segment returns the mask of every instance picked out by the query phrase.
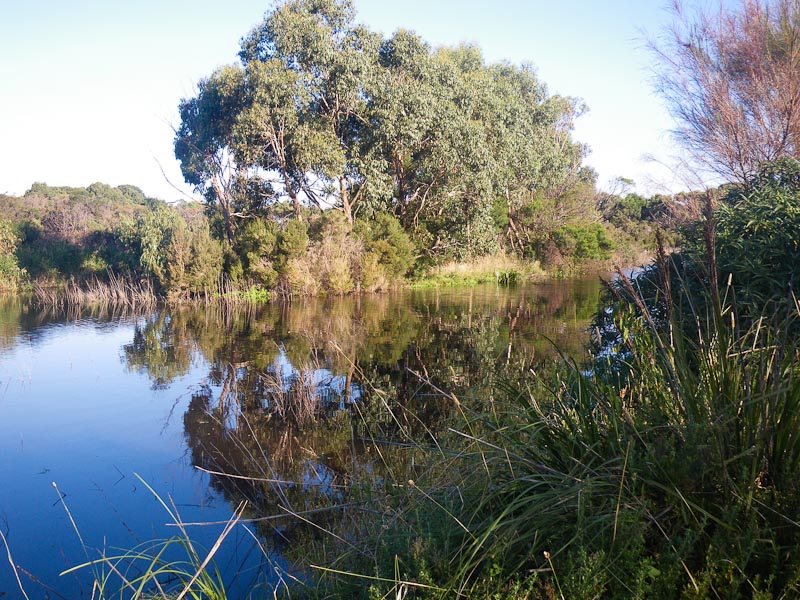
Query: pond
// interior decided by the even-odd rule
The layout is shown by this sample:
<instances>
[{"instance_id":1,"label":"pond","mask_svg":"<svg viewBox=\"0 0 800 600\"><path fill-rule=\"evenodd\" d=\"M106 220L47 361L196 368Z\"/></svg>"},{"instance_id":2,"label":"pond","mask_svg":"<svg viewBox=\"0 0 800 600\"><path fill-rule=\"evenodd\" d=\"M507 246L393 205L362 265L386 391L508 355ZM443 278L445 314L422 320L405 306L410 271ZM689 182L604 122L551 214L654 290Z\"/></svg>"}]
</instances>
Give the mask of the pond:
<instances>
[{"instance_id":1,"label":"pond","mask_svg":"<svg viewBox=\"0 0 800 600\"><path fill-rule=\"evenodd\" d=\"M92 598L90 571L59 574L80 563L179 533L164 504L178 516L200 548L210 548L241 501L247 500L241 519L214 557L233 598L239 591L275 587L286 574L303 578L295 550L324 523L326 506L345 499L347 486L362 474L381 479L414 473L414 452L393 450L410 435L434 436L452 410L451 393L464 402L490 402L499 380L523 380L561 352L581 358L588 324L601 296L598 280L526 286L406 291L383 295L242 307L218 305L160 310L151 314L128 314L123 311L40 312L19 298L0 299L0 525L29 598ZM20 595L12 568L0 548L0 598ZM272 516L289 512L314 525L303 530ZM250 478L226 477L221 472Z\"/></svg>"}]
</instances>

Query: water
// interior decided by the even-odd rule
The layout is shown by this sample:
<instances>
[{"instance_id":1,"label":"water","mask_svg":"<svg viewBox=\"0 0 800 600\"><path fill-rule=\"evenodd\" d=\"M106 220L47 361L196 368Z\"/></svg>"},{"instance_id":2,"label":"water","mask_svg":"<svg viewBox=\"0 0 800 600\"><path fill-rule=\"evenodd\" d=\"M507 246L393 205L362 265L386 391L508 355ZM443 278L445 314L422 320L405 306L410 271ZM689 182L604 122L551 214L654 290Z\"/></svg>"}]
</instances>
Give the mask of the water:
<instances>
[{"instance_id":1,"label":"water","mask_svg":"<svg viewBox=\"0 0 800 600\"><path fill-rule=\"evenodd\" d=\"M320 300L244 309L206 308L164 310L147 315L38 313L16 298L0 302L0 524L30 598L91 597L88 572L59 576L65 570L99 554L176 534L168 514L147 486L178 511L183 522L216 524L189 528L194 540L209 548L241 500L247 500L246 520L292 511L317 516L322 525L336 518L326 507L346 500L347 486L361 474L386 479L414 472L414 453L376 453L370 439L397 440L408 434L434 432L446 420L451 404L434 389L447 390L467 402L485 402L492 396L497 378L523 378L553 359L555 347L580 357L587 325L600 297L597 282L561 283L508 289L491 286L455 290L406 292L373 297ZM255 585L275 586L282 570L303 577L298 550L311 531L277 520L262 520L235 527L216 558L232 596ZM0 559L0 598L20 596L8 561ZM269 481L245 482L215 475L219 469Z\"/></svg>"}]
</instances>

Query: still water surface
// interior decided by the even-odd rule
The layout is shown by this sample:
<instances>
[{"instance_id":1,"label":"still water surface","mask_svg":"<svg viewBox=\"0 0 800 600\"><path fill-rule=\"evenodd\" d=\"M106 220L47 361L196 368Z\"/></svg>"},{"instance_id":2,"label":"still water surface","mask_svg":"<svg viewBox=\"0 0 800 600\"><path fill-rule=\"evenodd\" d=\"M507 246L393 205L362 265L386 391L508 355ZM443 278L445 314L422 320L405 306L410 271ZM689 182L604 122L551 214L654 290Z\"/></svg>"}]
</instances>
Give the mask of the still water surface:
<instances>
[{"instance_id":1,"label":"still water surface","mask_svg":"<svg viewBox=\"0 0 800 600\"><path fill-rule=\"evenodd\" d=\"M87 557L63 504L70 510L90 557L176 534L165 511L143 481L177 509L185 522L224 523L242 498L250 502L245 517L256 518L289 511L313 513L326 501L337 500L359 471L389 478L413 469L413 457L378 461L366 439L390 439L418 428L436 433L450 406L433 387L456 393L463 401L484 402L491 397L498 378L521 379L553 358L555 348L580 357L589 320L599 301L599 283L591 281L502 288L487 286L465 289L413 291L373 297L319 300L246 308L205 307L164 310L142 315L90 311L68 314L38 312L19 299L0 300L0 529L6 536L27 593L32 598L92 597L88 574L58 575ZM236 527L216 558L231 593L276 585L282 570L302 575L289 558L303 536L277 521L260 521ZM13 573L2 551L0 563L0 598L20 596ZM190 527L193 539L210 548L223 525ZM207 472L234 472L270 480L270 484L248 485Z\"/></svg>"}]
</instances>

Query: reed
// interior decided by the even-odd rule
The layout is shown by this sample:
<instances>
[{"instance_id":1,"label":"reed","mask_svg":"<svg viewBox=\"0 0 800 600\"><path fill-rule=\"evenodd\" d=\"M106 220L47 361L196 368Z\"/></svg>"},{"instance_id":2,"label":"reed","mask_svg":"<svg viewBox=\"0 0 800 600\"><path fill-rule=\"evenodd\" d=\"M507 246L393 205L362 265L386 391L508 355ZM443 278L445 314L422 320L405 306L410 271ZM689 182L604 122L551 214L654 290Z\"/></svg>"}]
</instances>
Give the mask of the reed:
<instances>
[{"instance_id":1,"label":"reed","mask_svg":"<svg viewBox=\"0 0 800 600\"><path fill-rule=\"evenodd\" d=\"M543 279L544 273L537 261L524 262L515 257L502 253L492 255L478 257L468 262L449 262L431 268L422 279L413 283L413 287L457 285L484 283L497 283L501 285L510 285L528 279Z\"/></svg>"},{"instance_id":2,"label":"reed","mask_svg":"<svg viewBox=\"0 0 800 600\"><path fill-rule=\"evenodd\" d=\"M311 426L317 422L318 415L321 409L321 396L316 384L315 374L316 368L301 369L289 377L284 377L282 370L278 369L261 374L261 379L264 385L264 389L267 412L282 421L290 421L302 429Z\"/></svg>"},{"instance_id":3,"label":"reed","mask_svg":"<svg viewBox=\"0 0 800 600\"><path fill-rule=\"evenodd\" d=\"M149 541L130 549L110 553L105 549L95 551L85 544L79 529L61 493L59 501L66 512L86 555L86 561L64 571L62 575L80 572L88 572L92 583L92 597L101 600L116 598L131 600L224 600L229 597L226 591L224 576L214 564L214 558L230 533L239 525L247 505L243 502L236 508L211 547L206 550L198 546L193 540L175 505L171 500L162 498L146 481L136 475L139 480L153 495L168 515L171 523L180 533L167 539Z\"/></svg>"},{"instance_id":4,"label":"reed","mask_svg":"<svg viewBox=\"0 0 800 600\"><path fill-rule=\"evenodd\" d=\"M158 298L149 279L136 280L109 272L104 280L96 277L81 282L71 279L60 285L54 285L50 282L42 281L34 282L33 287L34 300L38 306L46 308L95 307L121 306L136 310L150 310L158 304Z\"/></svg>"}]
</instances>

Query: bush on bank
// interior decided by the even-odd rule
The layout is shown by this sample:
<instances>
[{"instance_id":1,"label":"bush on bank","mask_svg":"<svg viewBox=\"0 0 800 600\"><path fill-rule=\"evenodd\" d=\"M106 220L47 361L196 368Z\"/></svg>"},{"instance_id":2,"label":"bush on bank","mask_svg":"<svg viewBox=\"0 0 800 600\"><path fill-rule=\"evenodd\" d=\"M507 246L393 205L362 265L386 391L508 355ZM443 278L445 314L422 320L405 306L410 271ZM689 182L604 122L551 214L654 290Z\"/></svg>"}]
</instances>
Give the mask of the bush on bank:
<instances>
[{"instance_id":1,"label":"bush on bank","mask_svg":"<svg viewBox=\"0 0 800 600\"><path fill-rule=\"evenodd\" d=\"M794 246L778 234L798 226L794 209L800 188L782 171L730 196L705 227L694 228L684 256L661 256L640 282L620 278L601 312L608 333L596 353L592 369L566 363L557 374L537 374L525 388L503 385L488 410L462 408L452 436L437 440L448 459L430 457L432 466L412 482L396 482L394 527L376 524L370 564L346 552L334 564L350 576L325 576L319 586L343 596L371 586L371 597L399 594L422 597L561 598L785 598L800 594L800 477L800 354L795 323L800 316L796 303L790 306L793 272L781 270L777 262L795 254ZM737 277L737 264L746 272L762 277ZM378 579L357 579L357 573Z\"/></svg>"}]
</instances>

